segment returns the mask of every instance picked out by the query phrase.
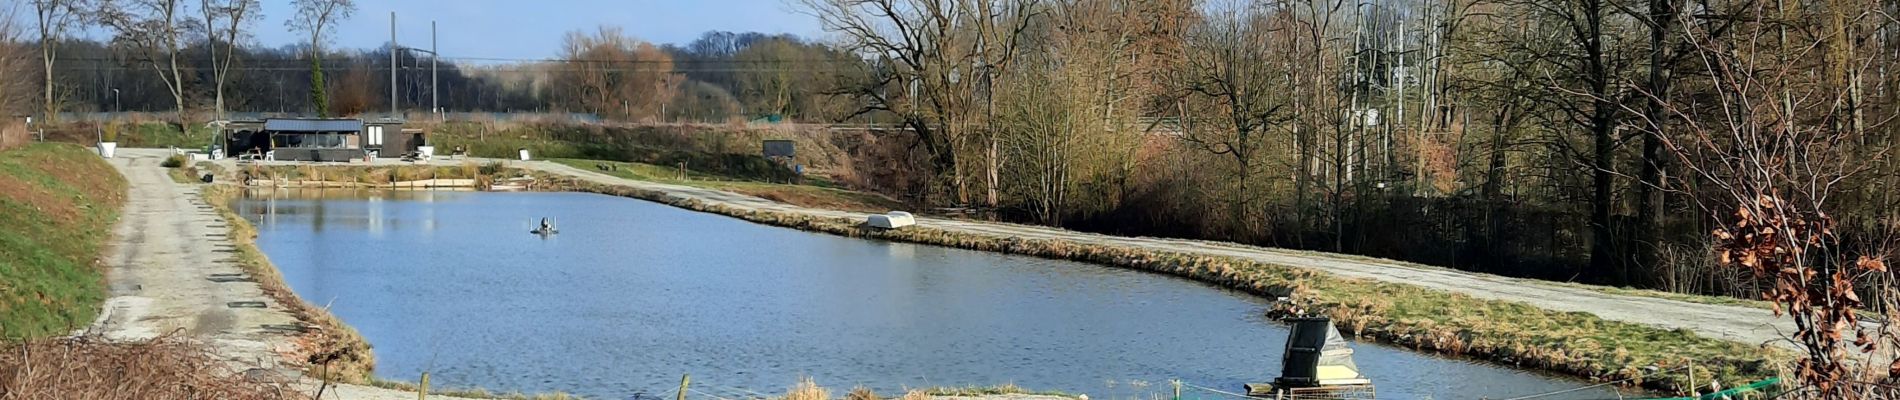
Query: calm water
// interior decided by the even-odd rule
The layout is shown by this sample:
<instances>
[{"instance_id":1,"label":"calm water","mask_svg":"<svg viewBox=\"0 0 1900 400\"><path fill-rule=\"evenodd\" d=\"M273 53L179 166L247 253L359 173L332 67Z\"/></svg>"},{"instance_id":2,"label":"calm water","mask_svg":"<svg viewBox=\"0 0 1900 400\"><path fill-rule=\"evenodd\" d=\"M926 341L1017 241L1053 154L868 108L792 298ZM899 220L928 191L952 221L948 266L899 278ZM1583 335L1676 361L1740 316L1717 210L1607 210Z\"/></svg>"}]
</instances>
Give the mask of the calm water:
<instances>
[{"instance_id":1,"label":"calm water","mask_svg":"<svg viewBox=\"0 0 1900 400\"><path fill-rule=\"evenodd\" d=\"M672 394L682 374L691 373L695 387L713 396L740 397L750 392L777 393L806 375L837 392L858 384L888 393L904 387L1016 384L1030 388L1090 394L1092 398L1145 398L1168 391L1168 379L1227 390L1276 377L1286 329L1264 317L1265 300L1176 278L1071 262L837 237L771 227L624 198L572 193L334 192L277 193L242 199L237 206L260 230L259 244L302 298L327 305L375 346L380 377L413 381L426 370L437 387L475 385L507 391L563 391L613 399ZM1582 386L1582 382L1360 342L1355 358L1386 399L1460 399L1509 397ZM527 233L541 216L557 217L562 234L546 238ZM1599 391L1558 398L1605 398L1615 394ZM1189 397L1220 398L1216 393L1188 391Z\"/></svg>"}]
</instances>

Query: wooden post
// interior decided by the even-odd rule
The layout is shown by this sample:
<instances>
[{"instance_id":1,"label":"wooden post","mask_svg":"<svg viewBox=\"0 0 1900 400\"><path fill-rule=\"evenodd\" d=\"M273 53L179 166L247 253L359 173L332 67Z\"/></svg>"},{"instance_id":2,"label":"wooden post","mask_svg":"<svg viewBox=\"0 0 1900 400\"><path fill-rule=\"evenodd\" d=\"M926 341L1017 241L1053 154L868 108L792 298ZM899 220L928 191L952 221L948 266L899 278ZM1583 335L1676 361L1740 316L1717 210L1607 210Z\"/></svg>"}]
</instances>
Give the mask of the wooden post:
<instances>
[{"instance_id":1,"label":"wooden post","mask_svg":"<svg viewBox=\"0 0 1900 400\"><path fill-rule=\"evenodd\" d=\"M421 376L418 396L418 400L425 400L429 391L429 372L424 372Z\"/></svg>"},{"instance_id":2,"label":"wooden post","mask_svg":"<svg viewBox=\"0 0 1900 400\"><path fill-rule=\"evenodd\" d=\"M688 390L688 386L690 381L690 374L683 374L679 389L679 390L676 396L676 400L686 400L686 394Z\"/></svg>"}]
</instances>

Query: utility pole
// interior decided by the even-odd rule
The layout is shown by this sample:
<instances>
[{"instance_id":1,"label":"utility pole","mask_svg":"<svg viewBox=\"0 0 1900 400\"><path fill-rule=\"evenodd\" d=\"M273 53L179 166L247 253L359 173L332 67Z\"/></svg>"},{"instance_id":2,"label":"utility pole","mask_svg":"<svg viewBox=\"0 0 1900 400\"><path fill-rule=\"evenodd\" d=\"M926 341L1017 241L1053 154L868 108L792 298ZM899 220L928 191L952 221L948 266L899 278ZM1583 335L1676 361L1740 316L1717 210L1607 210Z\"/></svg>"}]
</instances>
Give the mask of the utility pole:
<instances>
[{"instance_id":1,"label":"utility pole","mask_svg":"<svg viewBox=\"0 0 1900 400\"><path fill-rule=\"evenodd\" d=\"M390 110L392 118L399 117L397 91L397 52L400 48L398 45L396 31L396 14L393 10L390 14L390 31L391 35L390 50Z\"/></svg>"},{"instance_id":2,"label":"utility pole","mask_svg":"<svg viewBox=\"0 0 1900 400\"><path fill-rule=\"evenodd\" d=\"M438 70L436 61L439 57L436 38L436 21L431 20L431 66L431 111L437 114L440 119L441 111L439 107L439 92L437 82L437 76Z\"/></svg>"}]
</instances>

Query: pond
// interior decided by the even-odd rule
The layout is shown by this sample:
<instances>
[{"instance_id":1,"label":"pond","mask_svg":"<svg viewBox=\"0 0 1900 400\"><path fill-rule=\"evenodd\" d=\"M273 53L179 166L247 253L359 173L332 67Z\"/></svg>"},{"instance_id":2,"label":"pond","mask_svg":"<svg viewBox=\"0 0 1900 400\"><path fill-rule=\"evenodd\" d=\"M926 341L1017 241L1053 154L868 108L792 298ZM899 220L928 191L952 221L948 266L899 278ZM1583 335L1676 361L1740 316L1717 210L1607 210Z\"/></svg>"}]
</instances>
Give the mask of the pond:
<instances>
[{"instance_id":1,"label":"pond","mask_svg":"<svg viewBox=\"0 0 1900 400\"><path fill-rule=\"evenodd\" d=\"M236 202L237 209L261 231L257 241L300 297L330 309L374 345L380 378L413 381L429 371L433 385L527 392L560 391L611 399L673 395L683 374L691 374L696 395L730 398L777 393L806 376L835 393L860 385L891 396L906 388L1005 384L1083 394L1099 399L1167 397L1171 380L1228 391L1276 377L1287 328L1263 316L1270 304L1262 298L1167 276L1081 263L808 233L624 198L578 193L282 191L255 193ZM1586 382L1368 343L1356 343L1356 362L1376 384L1381 399L1505 398L1585 386ZM561 233L546 237L530 234L541 217L554 217ZM1615 398L1605 388L1543 399ZM1216 393L1192 389L1183 397L1218 398Z\"/></svg>"}]
</instances>

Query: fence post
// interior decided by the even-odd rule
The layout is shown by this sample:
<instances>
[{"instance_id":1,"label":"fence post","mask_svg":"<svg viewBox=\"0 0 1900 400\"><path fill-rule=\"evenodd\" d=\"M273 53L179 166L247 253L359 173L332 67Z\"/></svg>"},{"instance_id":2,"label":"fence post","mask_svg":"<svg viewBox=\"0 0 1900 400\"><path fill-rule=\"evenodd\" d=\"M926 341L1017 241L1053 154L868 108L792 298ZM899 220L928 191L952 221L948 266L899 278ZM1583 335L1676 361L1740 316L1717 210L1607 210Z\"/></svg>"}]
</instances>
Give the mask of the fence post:
<instances>
[{"instance_id":1,"label":"fence post","mask_svg":"<svg viewBox=\"0 0 1900 400\"><path fill-rule=\"evenodd\" d=\"M676 400L686 400L686 394L688 390L688 386L690 381L690 374L683 374L679 389L679 390L676 396Z\"/></svg>"},{"instance_id":2,"label":"fence post","mask_svg":"<svg viewBox=\"0 0 1900 400\"><path fill-rule=\"evenodd\" d=\"M429 390L429 372L424 372L421 376L418 396L418 400L426 400Z\"/></svg>"}]
</instances>

